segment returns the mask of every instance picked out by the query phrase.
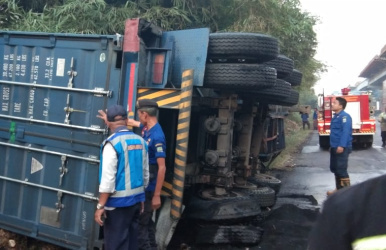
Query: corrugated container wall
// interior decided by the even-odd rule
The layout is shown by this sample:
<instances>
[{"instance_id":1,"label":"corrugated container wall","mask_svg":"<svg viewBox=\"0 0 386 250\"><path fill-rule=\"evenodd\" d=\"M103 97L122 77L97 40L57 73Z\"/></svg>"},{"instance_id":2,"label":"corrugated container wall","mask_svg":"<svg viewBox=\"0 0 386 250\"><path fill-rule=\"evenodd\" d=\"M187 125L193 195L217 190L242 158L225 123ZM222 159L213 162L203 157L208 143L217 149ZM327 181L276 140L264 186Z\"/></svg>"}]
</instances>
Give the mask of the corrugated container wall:
<instances>
[{"instance_id":1,"label":"corrugated container wall","mask_svg":"<svg viewBox=\"0 0 386 250\"><path fill-rule=\"evenodd\" d=\"M0 128L0 221L1 227L53 243L59 243L68 248L85 248L100 247L101 243L97 240L99 233L99 228L93 219L98 191L99 153L101 141L105 138L105 124L96 116L98 110L118 102L120 86L120 38L115 36L72 35L12 32L0 32L0 61L2 68L0 77L1 97Z\"/></svg>"}]
</instances>

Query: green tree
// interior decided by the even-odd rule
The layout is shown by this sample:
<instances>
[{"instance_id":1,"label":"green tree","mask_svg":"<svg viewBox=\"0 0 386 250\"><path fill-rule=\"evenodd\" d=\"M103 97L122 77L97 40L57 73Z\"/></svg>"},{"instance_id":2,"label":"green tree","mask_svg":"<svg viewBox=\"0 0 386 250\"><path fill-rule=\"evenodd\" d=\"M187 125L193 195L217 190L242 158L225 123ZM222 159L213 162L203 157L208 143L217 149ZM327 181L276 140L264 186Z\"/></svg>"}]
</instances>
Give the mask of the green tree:
<instances>
[{"instance_id":1,"label":"green tree","mask_svg":"<svg viewBox=\"0 0 386 250\"><path fill-rule=\"evenodd\" d=\"M312 87L318 79L320 73L325 70L325 66L320 62L314 59L317 44L316 35L313 29L318 19L301 10L299 0L18 0L0 0L0 24L2 29L26 31L61 32L92 34L112 34L124 32L124 21L128 18L140 17L150 20L166 30L171 30L202 27L209 27L214 32L221 31L252 32L267 33L279 39L281 53L294 60L295 68L303 72L303 81L301 86L296 88L301 92L301 98L314 95Z\"/></svg>"}]
</instances>

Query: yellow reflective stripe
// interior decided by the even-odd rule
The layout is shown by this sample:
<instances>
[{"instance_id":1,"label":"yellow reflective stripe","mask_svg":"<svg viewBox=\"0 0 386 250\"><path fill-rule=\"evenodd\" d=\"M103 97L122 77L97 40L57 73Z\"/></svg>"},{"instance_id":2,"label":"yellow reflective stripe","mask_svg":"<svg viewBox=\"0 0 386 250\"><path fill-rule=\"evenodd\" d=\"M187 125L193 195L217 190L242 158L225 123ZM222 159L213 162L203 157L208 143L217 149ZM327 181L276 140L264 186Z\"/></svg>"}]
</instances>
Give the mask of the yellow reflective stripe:
<instances>
[{"instance_id":1,"label":"yellow reflective stripe","mask_svg":"<svg viewBox=\"0 0 386 250\"><path fill-rule=\"evenodd\" d=\"M179 114L179 119L184 119L189 117L190 116L190 112L188 111L184 112L183 112Z\"/></svg>"},{"instance_id":2,"label":"yellow reflective stripe","mask_svg":"<svg viewBox=\"0 0 386 250\"><path fill-rule=\"evenodd\" d=\"M378 236L373 236L360 239L357 240L352 243L352 246L353 250L382 250L386 249L386 235L376 235Z\"/></svg>"}]
</instances>

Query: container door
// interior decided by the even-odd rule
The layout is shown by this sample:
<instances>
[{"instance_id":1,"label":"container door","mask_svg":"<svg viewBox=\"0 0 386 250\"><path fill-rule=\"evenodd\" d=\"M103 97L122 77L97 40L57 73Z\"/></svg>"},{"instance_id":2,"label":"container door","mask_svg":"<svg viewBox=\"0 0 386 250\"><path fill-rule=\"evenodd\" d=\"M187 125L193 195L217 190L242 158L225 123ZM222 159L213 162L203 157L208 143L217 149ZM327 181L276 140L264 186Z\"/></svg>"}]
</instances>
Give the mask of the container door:
<instances>
[{"instance_id":1,"label":"container door","mask_svg":"<svg viewBox=\"0 0 386 250\"><path fill-rule=\"evenodd\" d=\"M118 102L120 71L119 67L120 41L114 36L92 36L53 34L10 32L0 32L0 63L2 67L0 78L1 104L0 117L0 227L12 231L72 249L100 247L102 243L98 241L99 227L93 220L98 191L99 152L101 143L106 136L105 124L96 116L99 109L104 109L109 105Z\"/></svg>"}]
</instances>

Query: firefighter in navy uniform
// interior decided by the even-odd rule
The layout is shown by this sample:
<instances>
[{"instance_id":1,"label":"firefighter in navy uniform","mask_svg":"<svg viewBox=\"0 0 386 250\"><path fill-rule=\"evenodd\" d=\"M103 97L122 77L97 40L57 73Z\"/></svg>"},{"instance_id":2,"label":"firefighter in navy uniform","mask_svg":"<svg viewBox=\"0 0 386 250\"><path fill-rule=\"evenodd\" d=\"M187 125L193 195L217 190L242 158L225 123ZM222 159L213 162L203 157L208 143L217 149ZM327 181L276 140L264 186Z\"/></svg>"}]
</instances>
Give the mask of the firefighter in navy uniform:
<instances>
[{"instance_id":1,"label":"firefighter in navy uniform","mask_svg":"<svg viewBox=\"0 0 386 250\"><path fill-rule=\"evenodd\" d=\"M139 121L128 119L128 126L140 127L143 139L147 142L149 155L149 170L150 176L149 185L146 190L146 196L144 212L140 215L139 228L139 249L144 250L148 250L150 249L157 250L157 246L155 238L155 224L152 219L153 211L158 209L161 205L160 196L161 191L164 180L166 169L165 161L166 153L166 140L162 129L157 119L158 111L158 104L154 101L150 99L141 99L137 101L136 109Z\"/></svg>"},{"instance_id":2,"label":"firefighter in navy uniform","mask_svg":"<svg viewBox=\"0 0 386 250\"><path fill-rule=\"evenodd\" d=\"M350 186L350 179L347 171L348 165L348 157L352 150L352 120L350 115L344 111L347 103L345 99L341 97L337 97L332 103L331 108L335 113L331 121L330 130L330 168L331 172L335 174L336 189L332 191L328 191L326 195L330 195L334 193L339 189Z\"/></svg>"},{"instance_id":3,"label":"firefighter in navy uniform","mask_svg":"<svg viewBox=\"0 0 386 250\"><path fill-rule=\"evenodd\" d=\"M386 175L371 179L338 192L326 200L323 206L322 211L317 220L311 232L308 243L308 250L350 250L354 249L359 250L375 250L386 249L386 218L385 214L386 200Z\"/></svg>"}]
</instances>

